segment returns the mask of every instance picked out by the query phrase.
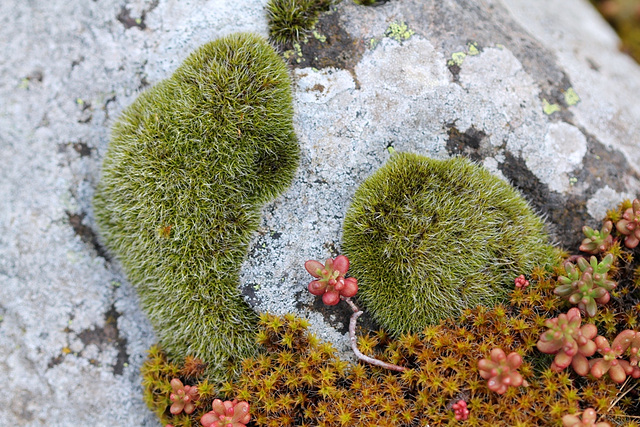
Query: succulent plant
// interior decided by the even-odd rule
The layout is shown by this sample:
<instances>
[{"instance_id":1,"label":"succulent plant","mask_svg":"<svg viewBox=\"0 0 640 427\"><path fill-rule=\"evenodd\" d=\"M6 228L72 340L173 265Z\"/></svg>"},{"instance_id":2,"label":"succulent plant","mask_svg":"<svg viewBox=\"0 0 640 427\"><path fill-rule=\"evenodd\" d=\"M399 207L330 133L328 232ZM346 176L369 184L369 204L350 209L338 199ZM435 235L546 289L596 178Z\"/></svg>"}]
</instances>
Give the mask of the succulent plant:
<instances>
[{"instance_id":1,"label":"succulent plant","mask_svg":"<svg viewBox=\"0 0 640 427\"><path fill-rule=\"evenodd\" d=\"M239 402L236 400L223 402L219 399L215 399L212 403L212 409L214 409L201 417L201 424L205 427L243 427L249 422L251 417L249 412L250 408L248 403L243 401Z\"/></svg>"},{"instance_id":2,"label":"succulent plant","mask_svg":"<svg viewBox=\"0 0 640 427\"><path fill-rule=\"evenodd\" d=\"M576 305L590 317L596 316L597 304L604 304L608 302L610 298L609 292L616 287L616 283L608 279L606 274L610 267L613 261L613 255L608 254L599 264L595 256L591 257L588 263L584 257L578 257L577 266L568 261L564 266L567 276L558 276L558 282L562 284L555 288L555 294L567 300L572 304Z\"/></svg>"},{"instance_id":3,"label":"succulent plant","mask_svg":"<svg viewBox=\"0 0 640 427\"><path fill-rule=\"evenodd\" d=\"M629 355L630 355L629 359L631 367L637 367L640 360L640 332L635 332L634 336L630 337L629 350Z\"/></svg>"},{"instance_id":4,"label":"succulent plant","mask_svg":"<svg viewBox=\"0 0 640 427\"><path fill-rule=\"evenodd\" d=\"M524 289L529 286L530 283L529 282L525 277L524 275L519 275L514 281L515 287L520 289Z\"/></svg>"},{"instance_id":5,"label":"succulent plant","mask_svg":"<svg viewBox=\"0 0 640 427\"><path fill-rule=\"evenodd\" d=\"M596 411L592 408L588 408L583 411L582 415L582 419L575 415L565 415L562 419L563 427L611 427L609 423L605 422L600 422L596 423L597 416Z\"/></svg>"},{"instance_id":6,"label":"succulent plant","mask_svg":"<svg viewBox=\"0 0 640 427\"><path fill-rule=\"evenodd\" d=\"M358 290L357 279L352 277L346 278L344 276L347 272L349 268L349 260L345 255L340 255L334 259L327 259L324 265L318 261L312 260L305 261L305 269L314 277L319 280L314 280L309 283L308 288L311 293L318 296L322 295L323 302L328 305L336 305L340 300L341 296L346 298L354 296Z\"/></svg>"},{"instance_id":7,"label":"succulent plant","mask_svg":"<svg viewBox=\"0 0 640 427\"><path fill-rule=\"evenodd\" d=\"M459 401L453 404L452 407L454 410L454 416L456 420L461 421L467 420L470 412L468 410L466 401L462 400L459 400Z\"/></svg>"},{"instance_id":8,"label":"succulent plant","mask_svg":"<svg viewBox=\"0 0 640 427\"><path fill-rule=\"evenodd\" d=\"M621 383L625 381L628 374L636 378L640 376L640 369L632 367L628 361L620 359L625 353L629 347L633 338L635 337L635 331L630 330L626 330L619 333L610 346L607 339L601 336L596 337L595 342L597 347L597 351L603 357L590 360L590 372L596 378L601 378L604 374L609 373L609 377L616 383Z\"/></svg>"},{"instance_id":9,"label":"succulent plant","mask_svg":"<svg viewBox=\"0 0 640 427\"><path fill-rule=\"evenodd\" d=\"M522 357L517 352L512 352L507 356L503 350L499 348L495 348L491 351L489 359L481 359L478 363L479 372L481 377L488 380L488 388L493 391L499 394L503 394L507 391L508 387L517 387L523 384L523 379L518 370L523 361Z\"/></svg>"},{"instance_id":10,"label":"succulent plant","mask_svg":"<svg viewBox=\"0 0 640 427\"><path fill-rule=\"evenodd\" d=\"M193 387L188 385L184 385L179 379L175 378L171 380L170 384L172 388L172 392L170 396L170 400L172 403L170 410L171 414L175 415L180 414L183 410L186 414L190 414L194 411L195 407L193 402L199 399L197 387Z\"/></svg>"},{"instance_id":11,"label":"succulent plant","mask_svg":"<svg viewBox=\"0 0 640 427\"><path fill-rule=\"evenodd\" d=\"M640 242L640 200L636 199L632 202L632 207L627 208L623 214L623 218L616 222L616 229L622 234L626 236L624 242L627 247L631 249L635 248Z\"/></svg>"},{"instance_id":12,"label":"succulent plant","mask_svg":"<svg viewBox=\"0 0 640 427\"><path fill-rule=\"evenodd\" d=\"M592 324L586 324L581 326L581 316L579 308L572 308L565 314L561 314L556 318L550 319L545 322L545 326L549 329L542 334L537 344L537 349L544 353L557 354L551 366L552 370L558 371L562 370L571 365L578 374L584 376L588 374L590 366L587 357L592 356L595 352L597 347L593 339L597 334L597 327Z\"/></svg>"},{"instance_id":13,"label":"succulent plant","mask_svg":"<svg viewBox=\"0 0 640 427\"><path fill-rule=\"evenodd\" d=\"M610 221L606 221L600 231L595 230L585 225L582 230L586 237L579 248L581 251L596 255L602 252L604 252L611 247L613 243L613 239L610 233L611 233L614 224Z\"/></svg>"}]
</instances>

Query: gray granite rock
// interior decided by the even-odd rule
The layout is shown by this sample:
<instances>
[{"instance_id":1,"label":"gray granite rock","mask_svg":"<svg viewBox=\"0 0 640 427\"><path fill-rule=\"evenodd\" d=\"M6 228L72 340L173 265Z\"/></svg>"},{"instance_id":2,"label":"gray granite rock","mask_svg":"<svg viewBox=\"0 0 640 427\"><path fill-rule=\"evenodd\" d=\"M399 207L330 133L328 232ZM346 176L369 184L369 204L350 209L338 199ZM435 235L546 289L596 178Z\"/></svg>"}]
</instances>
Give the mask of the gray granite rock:
<instances>
[{"instance_id":1,"label":"gray granite rock","mask_svg":"<svg viewBox=\"0 0 640 427\"><path fill-rule=\"evenodd\" d=\"M292 311L311 319L313 331L334 342L348 358L346 331L349 311L341 307L326 309L305 290L309 277L302 267L306 258L322 259L340 252L341 225L350 198L359 184L389 158L389 148L443 158L456 154L467 155L518 187L538 210L546 215L557 243L575 248L583 222L595 226L608 207L639 193L640 131L640 67L616 50L617 37L585 0L479 0L393 0L375 7L358 6L346 0L321 19L317 32L292 60L295 90L296 126L302 149L302 162L291 190L265 208L262 224L243 267L241 289L256 310L283 313ZM142 89L168 76L194 47L235 30L268 34L263 0L161 1L69 0L48 2L7 0L0 3L0 225L0 367L6 386L0 410L0 425L107 426L157 425L157 421L142 403L138 370L155 338L125 277L100 244L94 224L91 200L112 122Z\"/></svg>"}]
</instances>

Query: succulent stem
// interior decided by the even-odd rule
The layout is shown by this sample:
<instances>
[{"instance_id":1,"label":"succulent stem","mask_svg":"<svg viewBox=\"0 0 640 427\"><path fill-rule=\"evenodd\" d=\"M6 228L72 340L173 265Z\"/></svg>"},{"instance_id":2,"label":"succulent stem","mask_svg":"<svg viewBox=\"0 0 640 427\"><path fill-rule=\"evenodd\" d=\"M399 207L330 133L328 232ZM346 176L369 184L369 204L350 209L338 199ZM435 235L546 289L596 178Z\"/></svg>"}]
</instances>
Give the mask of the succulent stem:
<instances>
[{"instance_id":1,"label":"succulent stem","mask_svg":"<svg viewBox=\"0 0 640 427\"><path fill-rule=\"evenodd\" d=\"M378 366L391 370L402 372L407 368L392 364L364 355L358 348L356 334L356 326L357 320L363 313L349 297L342 299L349 304L354 313L352 315L350 319L349 331L351 346L352 349L358 359L364 362Z\"/></svg>"}]
</instances>

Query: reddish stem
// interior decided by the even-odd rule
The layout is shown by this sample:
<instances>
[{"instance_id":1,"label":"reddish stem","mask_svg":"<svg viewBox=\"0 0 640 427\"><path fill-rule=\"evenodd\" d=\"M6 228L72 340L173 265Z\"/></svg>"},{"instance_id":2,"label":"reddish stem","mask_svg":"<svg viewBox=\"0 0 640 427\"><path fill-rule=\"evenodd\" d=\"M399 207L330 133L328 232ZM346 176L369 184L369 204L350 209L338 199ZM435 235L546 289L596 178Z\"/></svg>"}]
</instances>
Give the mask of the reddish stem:
<instances>
[{"instance_id":1,"label":"reddish stem","mask_svg":"<svg viewBox=\"0 0 640 427\"><path fill-rule=\"evenodd\" d=\"M356 327L357 320L363 313L351 300L350 298L343 298L342 299L349 304L354 313L353 314L350 319L349 331L351 344L351 347L357 358L365 362L391 370L393 370L401 372L406 370L407 368L392 364L367 356L360 352L357 346Z\"/></svg>"}]
</instances>

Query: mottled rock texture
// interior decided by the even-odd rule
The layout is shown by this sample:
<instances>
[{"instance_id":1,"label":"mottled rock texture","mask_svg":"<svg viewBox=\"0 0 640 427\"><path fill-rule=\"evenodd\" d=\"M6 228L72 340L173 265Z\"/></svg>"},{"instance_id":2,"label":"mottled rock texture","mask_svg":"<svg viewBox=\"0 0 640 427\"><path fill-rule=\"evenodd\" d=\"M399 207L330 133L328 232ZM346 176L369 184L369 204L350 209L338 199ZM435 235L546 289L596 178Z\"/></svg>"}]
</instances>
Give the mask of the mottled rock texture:
<instances>
[{"instance_id":1,"label":"mottled rock texture","mask_svg":"<svg viewBox=\"0 0 640 427\"><path fill-rule=\"evenodd\" d=\"M282 313L293 311L310 319L314 330L346 351L348 308L325 308L305 290L309 278L302 265L307 258L321 259L339 253L344 213L357 186L389 159L389 147L444 159L455 154L469 156L519 188L537 210L546 216L557 244L576 249L581 225L595 226L608 207L640 192L638 165L640 161L640 67L618 51L615 35L585 0L479 0L392 0L374 7L359 6L345 0L321 18L316 32L293 58L295 124L302 150L301 166L290 190L265 208L263 220L241 273L241 290L256 310ZM49 2L9 0L0 3L0 210L0 371L5 381L5 398L0 408L0 425L157 425L142 403L138 371L154 336L126 279L99 241L90 203L114 118L145 88L169 76L189 53L204 42L238 30L268 34L263 0L178 1L174 0L57 0Z\"/></svg>"}]
</instances>

